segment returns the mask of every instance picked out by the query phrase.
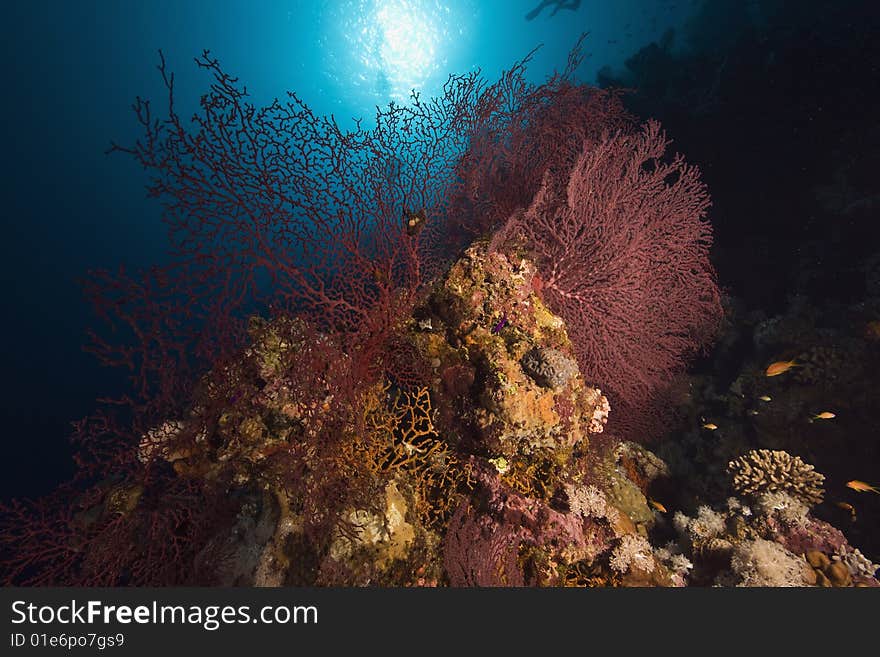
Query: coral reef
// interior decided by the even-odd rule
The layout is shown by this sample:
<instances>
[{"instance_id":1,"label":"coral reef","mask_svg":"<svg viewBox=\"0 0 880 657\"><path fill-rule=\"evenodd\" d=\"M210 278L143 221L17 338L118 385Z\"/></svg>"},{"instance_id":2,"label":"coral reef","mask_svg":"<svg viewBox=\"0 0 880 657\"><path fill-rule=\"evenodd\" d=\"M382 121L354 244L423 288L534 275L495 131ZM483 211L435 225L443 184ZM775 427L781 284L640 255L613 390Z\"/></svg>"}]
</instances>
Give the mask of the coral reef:
<instances>
[{"instance_id":1,"label":"coral reef","mask_svg":"<svg viewBox=\"0 0 880 657\"><path fill-rule=\"evenodd\" d=\"M842 310L845 320L832 325L802 296L773 316L725 298L726 318L710 255L709 195L696 168L666 153L669 142L655 121L639 128L614 93L572 83L576 49L565 72L538 87L524 83L522 62L487 88L476 75L452 78L442 99L381 110L376 129L343 133L332 119L320 120L297 97L259 109L207 53L196 61L215 78L191 132L174 110L173 78L159 65L169 94L168 119L155 121L145 100L135 106L146 137L126 151L154 174L150 192L163 200L178 261L137 276L96 272L89 289L102 316L131 332L126 343L96 332L92 347L105 362L127 368L133 391L79 425L81 479L49 500L5 509L0 545L3 582L14 584L337 586L878 586L875 564L850 543L857 511L849 504L846 535L832 523L825 496L841 504L838 480L826 479L794 452L822 467L857 440L846 434L870 423L871 393L850 385L878 362L873 327L880 301ZM717 360L687 378L683 368L722 330ZM780 358L797 363L787 375L767 380L765 367ZM394 182L386 174L389 157L409 168ZM636 441L673 434L652 451ZM813 422L830 408L842 422Z\"/></svg>"},{"instance_id":2,"label":"coral reef","mask_svg":"<svg viewBox=\"0 0 880 657\"><path fill-rule=\"evenodd\" d=\"M691 585L795 587L810 586L880 586L874 575L877 567L851 546L842 533L827 523L813 517L803 498L794 496L803 489L793 484L791 493L777 488L768 492L757 486L746 494L758 503L750 505L735 497L728 498L724 506L718 509L701 506L693 518L677 511L672 522L677 539L665 547L657 557L675 571L671 560L681 554L692 567L682 570L680 576ZM802 462L794 473L813 472ZM783 480L792 470L784 467L777 479ZM733 480L741 473L735 470ZM768 459L760 459L765 466ZM767 485L762 476L761 485Z\"/></svg>"}]
</instances>

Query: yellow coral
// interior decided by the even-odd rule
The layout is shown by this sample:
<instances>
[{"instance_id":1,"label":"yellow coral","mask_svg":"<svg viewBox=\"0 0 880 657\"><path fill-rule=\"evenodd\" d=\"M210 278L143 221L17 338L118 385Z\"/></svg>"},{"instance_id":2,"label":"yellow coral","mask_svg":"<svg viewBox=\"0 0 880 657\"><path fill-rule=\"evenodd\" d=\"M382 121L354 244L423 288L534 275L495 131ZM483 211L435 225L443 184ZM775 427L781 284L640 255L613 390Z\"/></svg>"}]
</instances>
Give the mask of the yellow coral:
<instances>
[{"instance_id":1,"label":"yellow coral","mask_svg":"<svg viewBox=\"0 0 880 657\"><path fill-rule=\"evenodd\" d=\"M500 477L502 481L516 491L528 497L543 499L552 496L556 482L556 475L552 463L545 459L530 461L517 459L509 466L507 471Z\"/></svg>"},{"instance_id":2,"label":"yellow coral","mask_svg":"<svg viewBox=\"0 0 880 657\"><path fill-rule=\"evenodd\" d=\"M468 468L458 460L438 434L434 426L430 392L426 386L413 390L392 389L389 383L373 388L365 397L363 405L363 432L355 436L343 447L348 453L344 458L353 473L361 474L365 472L378 478L396 477L404 473L410 475L417 498L417 513L428 523L441 520L451 514L455 506L455 495L460 484L469 482Z\"/></svg>"}]
</instances>

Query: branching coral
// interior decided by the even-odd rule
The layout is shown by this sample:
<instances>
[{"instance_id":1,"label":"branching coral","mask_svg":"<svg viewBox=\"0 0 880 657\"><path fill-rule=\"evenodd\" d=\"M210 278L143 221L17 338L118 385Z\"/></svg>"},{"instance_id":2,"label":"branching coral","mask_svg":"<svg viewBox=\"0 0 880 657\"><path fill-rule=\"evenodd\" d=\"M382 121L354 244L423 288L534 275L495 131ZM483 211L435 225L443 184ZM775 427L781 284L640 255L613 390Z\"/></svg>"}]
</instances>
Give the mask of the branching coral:
<instances>
[{"instance_id":1,"label":"branching coral","mask_svg":"<svg viewBox=\"0 0 880 657\"><path fill-rule=\"evenodd\" d=\"M449 518L457 502L455 494L459 484L467 481L468 469L448 448L435 429L430 394L427 388L391 391L390 385L386 383L369 393L364 405L364 434L356 437L343 447L352 470L384 477L405 472L412 476L419 499L419 514L428 522Z\"/></svg>"},{"instance_id":2,"label":"branching coral","mask_svg":"<svg viewBox=\"0 0 880 657\"><path fill-rule=\"evenodd\" d=\"M752 451L728 463L728 472L732 475L734 488L741 494L757 498L764 494L783 491L811 506L821 503L824 495L823 483L825 476L815 471L814 466L806 463L799 457L790 455L786 451L761 449Z\"/></svg>"}]
</instances>

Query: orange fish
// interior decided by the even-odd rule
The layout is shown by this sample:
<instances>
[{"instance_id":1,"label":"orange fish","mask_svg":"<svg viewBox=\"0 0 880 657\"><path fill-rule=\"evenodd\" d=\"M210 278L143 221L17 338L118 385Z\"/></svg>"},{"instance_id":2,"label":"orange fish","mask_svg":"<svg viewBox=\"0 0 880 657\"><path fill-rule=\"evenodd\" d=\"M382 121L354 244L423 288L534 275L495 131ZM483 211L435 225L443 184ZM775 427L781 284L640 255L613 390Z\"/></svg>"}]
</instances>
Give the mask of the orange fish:
<instances>
[{"instance_id":1,"label":"orange fish","mask_svg":"<svg viewBox=\"0 0 880 657\"><path fill-rule=\"evenodd\" d=\"M875 487L870 485L865 482L857 480L852 480L848 482L847 481L846 486L858 492L874 492L880 494L880 490Z\"/></svg>"},{"instance_id":2,"label":"orange fish","mask_svg":"<svg viewBox=\"0 0 880 657\"><path fill-rule=\"evenodd\" d=\"M651 507L658 511L662 513L667 513L667 510L664 505L657 501L650 498L647 499Z\"/></svg>"},{"instance_id":3,"label":"orange fish","mask_svg":"<svg viewBox=\"0 0 880 657\"><path fill-rule=\"evenodd\" d=\"M816 415L811 418L813 420L817 419L821 419L825 420L834 418L837 416L832 412L828 411L824 411Z\"/></svg>"},{"instance_id":4,"label":"orange fish","mask_svg":"<svg viewBox=\"0 0 880 657\"><path fill-rule=\"evenodd\" d=\"M718 426L713 423L707 423L702 425L702 428L704 428L711 431L718 429Z\"/></svg>"},{"instance_id":5,"label":"orange fish","mask_svg":"<svg viewBox=\"0 0 880 657\"><path fill-rule=\"evenodd\" d=\"M793 367L800 366L794 359L790 361L778 361L773 363L766 368L765 375L768 377L776 376L784 373Z\"/></svg>"},{"instance_id":6,"label":"orange fish","mask_svg":"<svg viewBox=\"0 0 880 657\"><path fill-rule=\"evenodd\" d=\"M836 505L840 508L847 511L851 514L851 520L854 521L856 520L856 513L854 508L852 505L845 502L837 502Z\"/></svg>"}]
</instances>

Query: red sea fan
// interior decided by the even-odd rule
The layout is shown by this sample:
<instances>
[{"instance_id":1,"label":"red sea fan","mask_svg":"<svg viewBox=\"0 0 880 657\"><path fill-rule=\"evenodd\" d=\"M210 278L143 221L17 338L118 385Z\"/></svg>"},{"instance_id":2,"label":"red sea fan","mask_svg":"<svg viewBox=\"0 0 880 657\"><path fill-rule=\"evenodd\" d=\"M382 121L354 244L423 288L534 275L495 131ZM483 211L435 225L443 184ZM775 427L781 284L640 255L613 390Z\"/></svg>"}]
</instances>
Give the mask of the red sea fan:
<instances>
[{"instance_id":1,"label":"red sea fan","mask_svg":"<svg viewBox=\"0 0 880 657\"><path fill-rule=\"evenodd\" d=\"M105 481L81 493L71 486L62 487L49 496L36 501L14 501L10 506L0 508L0 581L5 585L45 586L159 586L193 584L192 564L195 556L219 524L229 517L230 511L222 496L207 496L195 482L154 475L151 482L146 479L121 481L114 485ZM136 497L140 498L136 508L132 508Z\"/></svg>"},{"instance_id":2,"label":"red sea fan","mask_svg":"<svg viewBox=\"0 0 880 657\"><path fill-rule=\"evenodd\" d=\"M470 237L487 233L499 227L514 211L528 207L548 173L562 180L566 179L585 142L595 142L606 132L632 127L636 120L622 107L621 92L574 83L574 75L583 58L582 37L570 53L567 67L539 86L527 84L524 79L524 70L529 57L506 73L481 96L467 150L456 165L457 179L450 192L454 226Z\"/></svg>"},{"instance_id":3,"label":"red sea fan","mask_svg":"<svg viewBox=\"0 0 880 657\"><path fill-rule=\"evenodd\" d=\"M523 572L517 561L522 532L513 525L494 522L488 515L480 514L472 508L469 502L464 501L450 520L444 544L444 564L452 587L464 587L524 586L525 582Z\"/></svg>"},{"instance_id":4,"label":"red sea fan","mask_svg":"<svg viewBox=\"0 0 880 657\"><path fill-rule=\"evenodd\" d=\"M168 91L167 117L155 118L150 102L138 98L134 108L145 135L133 145L111 148L130 155L150 173L149 194L162 202L174 264L156 270L163 281L160 292L174 302L167 312L131 326L136 342L125 354L128 365L133 354L148 362L155 345L172 345L209 363L240 345L242 314L269 307L308 318L320 328L347 335L347 351L358 361L354 371L368 375L386 340L412 305L413 297L439 268L438 234L445 211L445 191L455 159L465 145L465 129L482 86L476 74L451 78L443 97L427 102L415 95L407 106L393 105L376 113L376 128L343 130L332 117L318 117L294 94L260 108L249 103L247 91L206 52L195 62L213 77L212 91L201 98L201 110L188 126L176 112L174 78L166 71L164 58L159 68ZM140 307L143 295L136 280L104 274L93 286L97 308L113 318L133 303ZM430 218L428 230L412 234L406 230L405 214L422 207ZM107 347L101 354L115 356Z\"/></svg>"}]
</instances>

